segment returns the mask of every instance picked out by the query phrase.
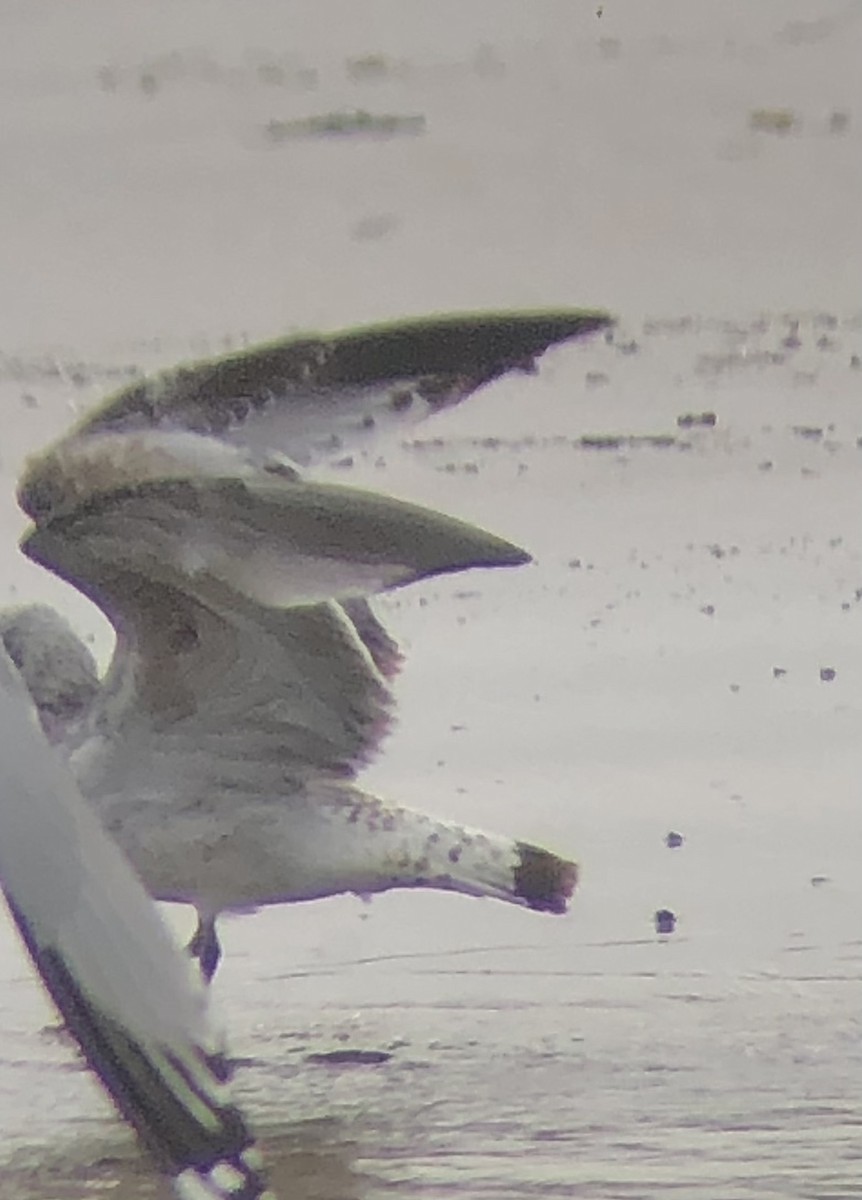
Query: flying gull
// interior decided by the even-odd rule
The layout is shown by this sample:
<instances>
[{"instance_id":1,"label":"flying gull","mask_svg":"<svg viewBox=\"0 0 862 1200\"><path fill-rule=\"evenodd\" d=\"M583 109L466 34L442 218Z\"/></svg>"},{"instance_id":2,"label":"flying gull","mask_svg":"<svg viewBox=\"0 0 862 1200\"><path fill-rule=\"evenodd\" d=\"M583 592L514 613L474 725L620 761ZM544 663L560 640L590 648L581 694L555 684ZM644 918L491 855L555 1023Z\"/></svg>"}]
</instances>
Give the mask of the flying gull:
<instances>
[{"instance_id":1,"label":"flying gull","mask_svg":"<svg viewBox=\"0 0 862 1200\"><path fill-rule=\"evenodd\" d=\"M321 337L297 337L147 378L121 391L26 467L18 501L34 523L21 541L24 553L76 587L103 609L116 631L116 648L106 676L100 681L89 653L57 614L43 608L8 611L0 633L29 687L49 739L62 746L79 786L155 898L194 904L199 924L191 945L209 979L221 954L214 924L219 913L351 892L366 894L398 887L425 887L488 896L550 912L564 912L577 880L575 865L528 843L447 823L365 794L357 782L358 771L377 752L390 724L398 651L365 598L440 573L524 564L530 555L498 537L445 515L388 496L307 478L304 469L338 459L388 428L397 430L458 402L512 369L529 370L548 347L607 327L605 313L560 311L433 318Z\"/></svg>"},{"instance_id":2,"label":"flying gull","mask_svg":"<svg viewBox=\"0 0 862 1200\"><path fill-rule=\"evenodd\" d=\"M19 673L0 645L0 876L11 914L46 987L93 1070L184 1199L257 1200L268 1195L251 1140L241 1115L228 1098L222 1056L207 1016L203 991L129 866L81 796L65 763L50 751Z\"/></svg>"}]
</instances>

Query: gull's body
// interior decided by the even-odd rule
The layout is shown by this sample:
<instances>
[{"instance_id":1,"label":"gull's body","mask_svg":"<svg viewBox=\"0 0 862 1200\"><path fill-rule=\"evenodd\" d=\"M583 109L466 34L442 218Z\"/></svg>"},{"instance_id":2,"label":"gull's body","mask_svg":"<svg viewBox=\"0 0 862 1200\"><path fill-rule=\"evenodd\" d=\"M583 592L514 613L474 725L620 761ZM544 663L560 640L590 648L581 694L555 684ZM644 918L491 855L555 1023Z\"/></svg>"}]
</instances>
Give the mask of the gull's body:
<instances>
[{"instance_id":1,"label":"gull's body","mask_svg":"<svg viewBox=\"0 0 862 1200\"><path fill-rule=\"evenodd\" d=\"M176 1184L179 1195L254 1200L264 1195L264 1184L249 1154L250 1139L239 1113L227 1100L219 1049L209 1028L202 991L122 855L83 800L65 764L47 746L30 699L14 665L0 645L0 875L11 913L46 987L87 1058L120 1109Z\"/></svg>"},{"instance_id":2,"label":"gull's body","mask_svg":"<svg viewBox=\"0 0 862 1200\"><path fill-rule=\"evenodd\" d=\"M607 325L603 314L561 313L516 317L460 318L375 329L330 339L300 339L180 371L124 391L28 467L19 490L19 502L35 523L22 542L24 552L80 589L107 613L118 641L106 678L98 682L68 630L31 638L20 623L52 619L9 613L0 631L27 680L49 736L62 745L81 789L156 898L194 903L201 918L196 948L208 976L218 960L213 921L219 912L336 894L422 886L490 896L553 912L563 912L575 883L575 866L537 847L445 823L366 795L357 784L357 771L375 754L389 725L398 652L362 597L443 572L525 563L530 556L498 538L441 514L381 495L303 479L296 468L335 456L386 424L413 420L459 400L508 369L529 367L546 346ZM46 666L45 644L57 651Z\"/></svg>"}]
</instances>

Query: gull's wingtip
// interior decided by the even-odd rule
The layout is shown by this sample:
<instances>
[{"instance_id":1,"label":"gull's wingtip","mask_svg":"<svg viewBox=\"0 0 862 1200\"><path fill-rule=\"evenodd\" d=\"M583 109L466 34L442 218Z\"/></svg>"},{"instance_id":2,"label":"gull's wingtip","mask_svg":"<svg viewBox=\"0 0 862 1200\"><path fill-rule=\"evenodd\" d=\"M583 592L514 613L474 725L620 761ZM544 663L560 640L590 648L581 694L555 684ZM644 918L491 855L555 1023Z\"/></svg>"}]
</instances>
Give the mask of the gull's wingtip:
<instances>
[{"instance_id":1,"label":"gull's wingtip","mask_svg":"<svg viewBox=\"0 0 862 1200\"><path fill-rule=\"evenodd\" d=\"M239 1110L232 1104L226 1092L221 1058L196 1045L185 1046L180 1053L136 1039L133 1032L105 1014L74 974L58 949L43 943L9 893L5 899L20 934L46 988L93 1072L173 1184L180 1200L274 1200L265 1177L262 1160Z\"/></svg>"},{"instance_id":2,"label":"gull's wingtip","mask_svg":"<svg viewBox=\"0 0 862 1200\"><path fill-rule=\"evenodd\" d=\"M533 562L533 557L529 552L515 544L489 534L487 555L472 564L476 567L515 567L527 565Z\"/></svg>"},{"instance_id":3,"label":"gull's wingtip","mask_svg":"<svg viewBox=\"0 0 862 1200\"><path fill-rule=\"evenodd\" d=\"M301 331L211 359L189 362L126 386L84 417L75 434L173 424L218 436L265 408L274 396L284 398L313 388L336 393L417 380L432 409L459 402L479 387L513 370L533 371L540 356L551 347L607 329L616 319L604 309L560 308L435 313L323 332ZM390 398L396 411L405 399L400 394Z\"/></svg>"},{"instance_id":4,"label":"gull's wingtip","mask_svg":"<svg viewBox=\"0 0 862 1200\"><path fill-rule=\"evenodd\" d=\"M604 310L552 308L548 309L443 313L360 327L320 338L331 347L332 359L328 370L345 382L426 375L467 376L477 385L514 369L533 370L540 355L553 346L593 334L614 325L614 317Z\"/></svg>"}]
</instances>

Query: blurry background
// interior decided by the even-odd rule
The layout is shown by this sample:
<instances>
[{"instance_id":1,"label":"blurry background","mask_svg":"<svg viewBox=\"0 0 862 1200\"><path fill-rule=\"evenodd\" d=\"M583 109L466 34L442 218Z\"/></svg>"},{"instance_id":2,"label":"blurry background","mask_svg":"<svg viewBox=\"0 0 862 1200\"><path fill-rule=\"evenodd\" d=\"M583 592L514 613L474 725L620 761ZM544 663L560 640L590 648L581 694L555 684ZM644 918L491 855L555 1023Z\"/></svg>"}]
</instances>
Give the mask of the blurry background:
<instances>
[{"instance_id":1,"label":"blurry background","mask_svg":"<svg viewBox=\"0 0 862 1200\"><path fill-rule=\"evenodd\" d=\"M283 1196L349 1200L395 1197L769 1197L859 1196L860 1036L859 728L862 705L862 407L862 16L856 4L470 0L125 3L0 2L0 393L4 600L50 599L109 653L107 630L85 602L18 556L14 483L23 457L137 372L301 329L330 328L436 310L564 305L607 306L621 318L613 338L548 354L538 375L500 382L461 409L356 459L348 478L481 522L532 550L535 566L433 583L385 598L377 605L410 654L398 689L401 723L367 785L409 805L543 842L583 862L583 889L565 920L442 895L345 898L225 922L216 1000L243 1066L237 1086L264 1137ZM59 1036L11 931L0 929L1 1197L147 1196L157 1187L130 1140ZM652 918L661 907L678 915L676 933L657 938ZM342 1050L366 1053L364 1064L326 1061Z\"/></svg>"}]
</instances>

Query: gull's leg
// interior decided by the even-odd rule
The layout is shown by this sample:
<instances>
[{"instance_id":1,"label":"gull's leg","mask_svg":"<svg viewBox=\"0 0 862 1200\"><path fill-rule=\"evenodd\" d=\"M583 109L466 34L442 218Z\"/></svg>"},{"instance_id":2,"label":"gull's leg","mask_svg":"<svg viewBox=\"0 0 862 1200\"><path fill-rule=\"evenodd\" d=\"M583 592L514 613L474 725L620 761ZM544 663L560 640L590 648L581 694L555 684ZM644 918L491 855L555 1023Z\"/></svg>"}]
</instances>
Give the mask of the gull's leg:
<instances>
[{"instance_id":1,"label":"gull's leg","mask_svg":"<svg viewBox=\"0 0 862 1200\"><path fill-rule=\"evenodd\" d=\"M211 981L221 959L221 949L216 929L216 921L218 915L198 909L198 924L195 932L187 947L187 952L194 958L198 960L203 978L208 985Z\"/></svg>"}]
</instances>

